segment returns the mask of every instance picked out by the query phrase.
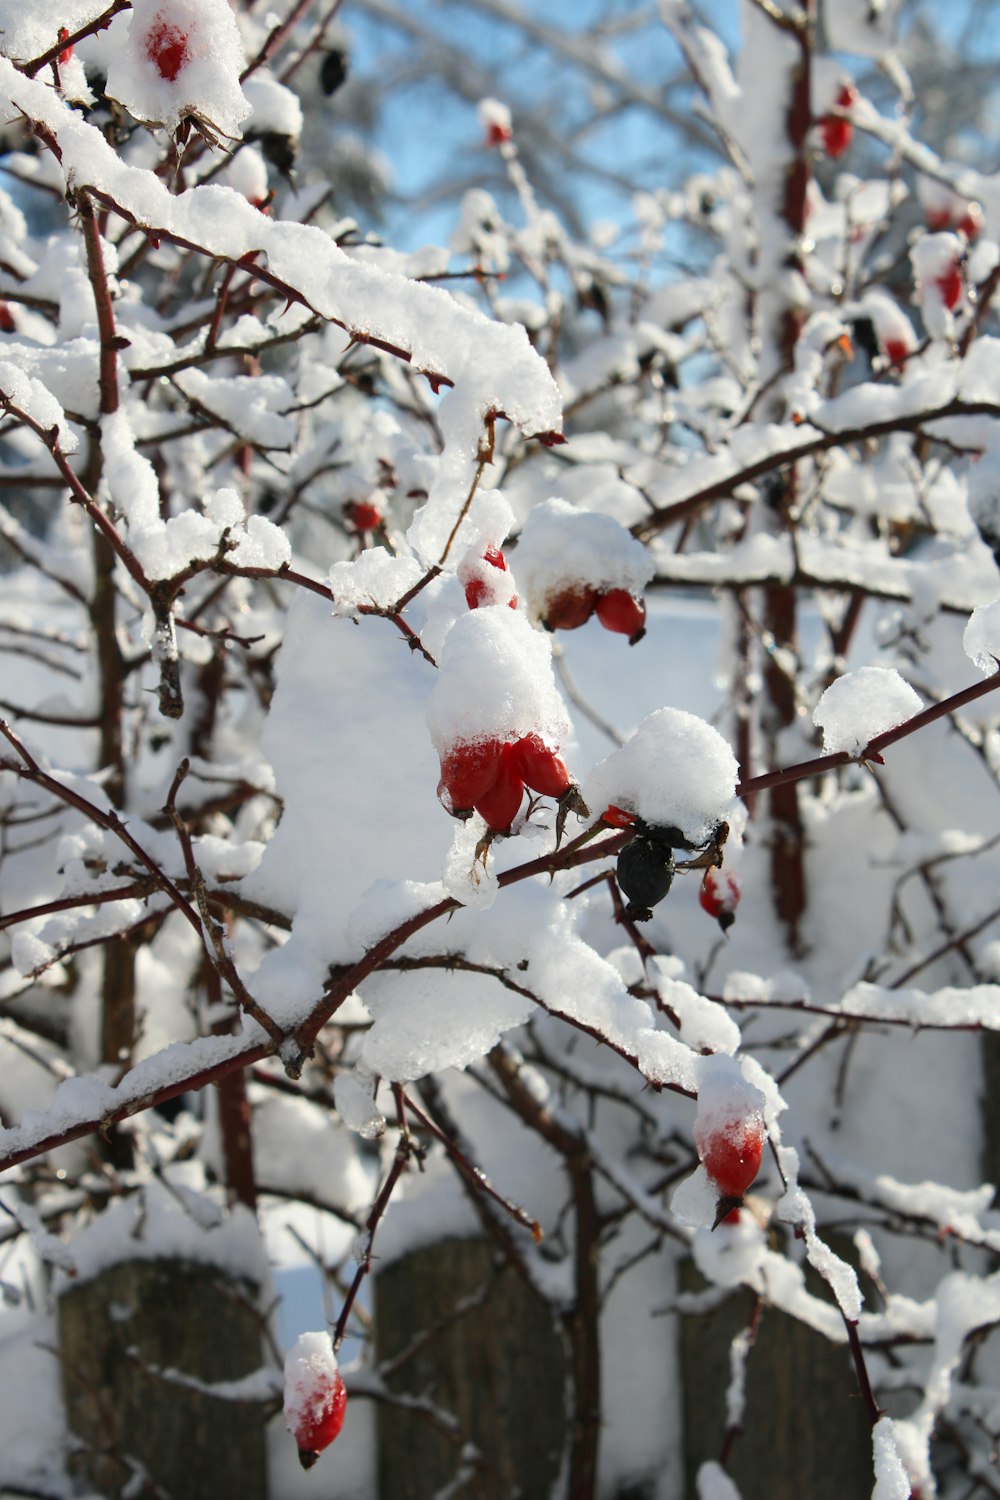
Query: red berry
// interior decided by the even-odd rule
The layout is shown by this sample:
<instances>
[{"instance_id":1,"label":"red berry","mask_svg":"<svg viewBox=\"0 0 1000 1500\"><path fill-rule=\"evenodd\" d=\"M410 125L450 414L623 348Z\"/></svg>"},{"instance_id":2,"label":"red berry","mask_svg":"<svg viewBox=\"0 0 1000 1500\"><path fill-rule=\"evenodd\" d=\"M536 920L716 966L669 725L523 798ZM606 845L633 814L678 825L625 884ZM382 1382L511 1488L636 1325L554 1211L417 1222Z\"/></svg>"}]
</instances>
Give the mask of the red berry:
<instances>
[{"instance_id":1,"label":"red berry","mask_svg":"<svg viewBox=\"0 0 1000 1500\"><path fill-rule=\"evenodd\" d=\"M602 821L614 827L625 829L632 827L635 820L634 815L611 803L602 814Z\"/></svg>"},{"instance_id":2,"label":"red berry","mask_svg":"<svg viewBox=\"0 0 1000 1500\"><path fill-rule=\"evenodd\" d=\"M820 131L824 152L835 160L845 154L853 141L854 127L850 120L834 114L827 114L821 122ZM857 93L851 85L843 85L839 91L836 100L837 107L848 109L857 99Z\"/></svg>"},{"instance_id":3,"label":"red berry","mask_svg":"<svg viewBox=\"0 0 1000 1500\"><path fill-rule=\"evenodd\" d=\"M899 338L887 338L883 345L883 352L890 365L898 368L904 364L911 351L907 342Z\"/></svg>"},{"instance_id":4,"label":"red berry","mask_svg":"<svg viewBox=\"0 0 1000 1500\"><path fill-rule=\"evenodd\" d=\"M513 763L510 746L505 746L500 758L499 771L492 785L475 803L475 808L492 831L505 834L509 833L512 822L520 807L524 791L524 784Z\"/></svg>"},{"instance_id":5,"label":"red berry","mask_svg":"<svg viewBox=\"0 0 1000 1500\"><path fill-rule=\"evenodd\" d=\"M613 589L599 596L596 605L596 614L602 626L609 631L628 635L630 644L636 644L645 633L646 611L645 603L624 589Z\"/></svg>"},{"instance_id":6,"label":"red berry","mask_svg":"<svg viewBox=\"0 0 1000 1500\"><path fill-rule=\"evenodd\" d=\"M189 60L188 37L179 27L158 16L156 22L147 35L145 44L146 56L153 62L162 78L171 82L175 81L179 73Z\"/></svg>"},{"instance_id":7,"label":"red berry","mask_svg":"<svg viewBox=\"0 0 1000 1500\"><path fill-rule=\"evenodd\" d=\"M833 159L838 159L846 153L853 141L853 126L850 121L836 116L826 116L821 125L821 135L825 153Z\"/></svg>"},{"instance_id":8,"label":"red berry","mask_svg":"<svg viewBox=\"0 0 1000 1500\"><path fill-rule=\"evenodd\" d=\"M928 230L935 232L943 231L949 228L951 224L951 211L947 208L938 208L936 209L928 209L925 213L925 220Z\"/></svg>"},{"instance_id":9,"label":"red berry","mask_svg":"<svg viewBox=\"0 0 1000 1500\"><path fill-rule=\"evenodd\" d=\"M592 616L598 601L597 591L586 585L572 584L552 594L546 599L542 623L550 631L575 629L581 627Z\"/></svg>"},{"instance_id":10,"label":"red berry","mask_svg":"<svg viewBox=\"0 0 1000 1500\"><path fill-rule=\"evenodd\" d=\"M735 920L735 911L741 897L741 885L736 876L713 868L706 872L699 894L699 902L703 910L716 919L725 933Z\"/></svg>"},{"instance_id":11,"label":"red berry","mask_svg":"<svg viewBox=\"0 0 1000 1500\"><path fill-rule=\"evenodd\" d=\"M749 1118L726 1122L700 1138L696 1127L696 1142L703 1165L723 1200L732 1199L737 1201L730 1204L730 1209L737 1206L757 1176L760 1168L763 1149L763 1124L759 1116L754 1115Z\"/></svg>"},{"instance_id":12,"label":"red berry","mask_svg":"<svg viewBox=\"0 0 1000 1500\"><path fill-rule=\"evenodd\" d=\"M347 1396L343 1380L338 1369L329 1334L325 1333L302 1334L286 1358L284 1372L284 1410L286 1426L295 1439L302 1468L311 1468L321 1452L335 1440L343 1425Z\"/></svg>"},{"instance_id":13,"label":"red berry","mask_svg":"<svg viewBox=\"0 0 1000 1500\"><path fill-rule=\"evenodd\" d=\"M335 1440L342 1428L345 1414L347 1395L343 1380L338 1372L335 1377L328 1401L317 1414L303 1420L293 1433L299 1452L300 1462L303 1468L312 1467L321 1452Z\"/></svg>"},{"instance_id":14,"label":"red berry","mask_svg":"<svg viewBox=\"0 0 1000 1500\"><path fill-rule=\"evenodd\" d=\"M379 527L383 521L383 516L378 506L371 502L359 501L349 501L344 507L345 514L349 522L359 531L370 531Z\"/></svg>"},{"instance_id":15,"label":"red berry","mask_svg":"<svg viewBox=\"0 0 1000 1500\"><path fill-rule=\"evenodd\" d=\"M66 65L70 60L73 54L73 46L65 46L58 56L58 62L60 66ZM70 34L67 28L59 27L57 39L60 43L64 43L68 41Z\"/></svg>"},{"instance_id":16,"label":"red berry","mask_svg":"<svg viewBox=\"0 0 1000 1500\"><path fill-rule=\"evenodd\" d=\"M956 258L944 273L935 282L945 307L950 310L954 310L962 295L964 288L964 280L960 263Z\"/></svg>"},{"instance_id":17,"label":"red berry","mask_svg":"<svg viewBox=\"0 0 1000 1500\"><path fill-rule=\"evenodd\" d=\"M11 333L16 331L16 325L9 304L5 301L0 300L0 330Z\"/></svg>"},{"instance_id":18,"label":"red berry","mask_svg":"<svg viewBox=\"0 0 1000 1500\"><path fill-rule=\"evenodd\" d=\"M481 798L489 792L500 772L503 744L494 738L479 741L458 743L452 748L441 761L441 778L438 785L438 796L447 810L455 816L468 816Z\"/></svg>"},{"instance_id":19,"label":"red berry","mask_svg":"<svg viewBox=\"0 0 1000 1500\"><path fill-rule=\"evenodd\" d=\"M473 574L465 584L465 595L468 607L472 609L498 602L489 578ZM508 564L502 551L490 545L483 554L482 560L498 571L508 572ZM512 595L507 601L508 607L517 609L517 595ZM460 579L465 567L470 566L466 563L460 571Z\"/></svg>"},{"instance_id":20,"label":"red berry","mask_svg":"<svg viewBox=\"0 0 1000 1500\"><path fill-rule=\"evenodd\" d=\"M496 147L512 139L512 131L510 127L496 122L492 122L487 126L485 144L489 147Z\"/></svg>"},{"instance_id":21,"label":"red berry","mask_svg":"<svg viewBox=\"0 0 1000 1500\"><path fill-rule=\"evenodd\" d=\"M508 748L510 760L516 772L527 787L545 796L560 797L572 783L565 763L556 750L548 748L538 734L530 734Z\"/></svg>"}]
</instances>

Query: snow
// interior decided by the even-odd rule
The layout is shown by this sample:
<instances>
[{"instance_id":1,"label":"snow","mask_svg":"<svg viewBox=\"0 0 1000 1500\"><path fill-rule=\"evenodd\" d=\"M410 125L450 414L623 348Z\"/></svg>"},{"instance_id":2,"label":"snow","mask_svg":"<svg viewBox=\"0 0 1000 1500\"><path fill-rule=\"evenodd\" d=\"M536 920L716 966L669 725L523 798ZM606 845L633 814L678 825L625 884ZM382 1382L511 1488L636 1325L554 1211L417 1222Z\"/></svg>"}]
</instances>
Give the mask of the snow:
<instances>
[{"instance_id":1,"label":"snow","mask_svg":"<svg viewBox=\"0 0 1000 1500\"><path fill-rule=\"evenodd\" d=\"M734 797L739 768L729 744L708 722L682 710L663 708L648 716L624 745L601 762L583 781L583 795L589 807L598 815L611 804L633 813L652 826L675 826L693 845L703 845L713 837L719 824L735 816Z\"/></svg>"},{"instance_id":2,"label":"snow","mask_svg":"<svg viewBox=\"0 0 1000 1500\"><path fill-rule=\"evenodd\" d=\"M918 694L894 668L867 666L841 676L824 691L813 712L813 721L823 732L824 753L859 753L876 737L898 726L921 711L923 704Z\"/></svg>"},{"instance_id":3,"label":"snow","mask_svg":"<svg viewBox=\"0 0 1000 1500\"><path fill-rule=\"evenodd\" d=\"M511 742L535 732L551 747L559 747L568 740L569 724L564 705L556 687L551 661L551 640L531 627L524 616L505 607L470 610L456 620L446 636L439 660L440 670L428 702L428 727L435 748L442 757L455 745L493 740Z\"/></svg>"},{"instance_id":4,"label":"snow","mask_svg":"<svg viewBox=\"0 0 1000 1500\"><path fill-rule=\"evenodd\" d=\"M175 132L186 115L193 114L226 136L236 136L251 107L240 88L239 76L245 61L236 21L226 0L134 0L130 11L116 17L109 29L106 44L108 61L107 92L141 121L158 123Z\"/></svg>"},{"instance_id":5,"label":"snow","mask_svg":"<svg viewBox=\"0 0 1000 1500\"><path fill-rule=\"evenodd\" d=\"M737 1487L719 1464L713 1461L706 1461L700 1465L696 1478L698 1500L740 1500L740 1493Z\"/></svg>"},{"instance_id":6,"label":"snow","mask_svg":"<svg viewBox=\"0 0 1000 1500\"><path fill-rule=\"evenodd\" d=\"M369 1070L390 1080L407 1081L450 1067L464 1067L485 1055L506 1031L524 1023L535 1008L531 999L507 991L490 976L466 975L458 983L445 972L429 970L415 974L382 973L372 977L363 987L364 1000L374 1019L362 1045L362 1058Z\"/></svg>"},{"instance_id":7,"label":"snow","mask_svg":"<svg viewBox=\"0 0 1000 1500\"><path fill-rule=\"evenodd\" d=\"M237 1204L221 1212L216 1202L214 1220L207 1228L186 1206L183 1196L154 1180L144 1184L140 1192L116 1199L72 1237L69 1247L74 1265L73 1285L95 1277L112 1265L136 1259L185 1259L199 1264L219 1267L231 1276L260 1287L266 1274L256 1220L245 1206ZM56 1292L66 1288L65 1272L56 1274Z\"/></svg>"},{"instance_id":8,"label":"snow","mask_svg":"<svg viewBox=\"0 0 1000 1500\"><path fill-rule=\"evenodd\" d=\"M963 636L963 646L966 654L985 675L991 675L997 670L1000 659L1000 598L991 603L978 606L971 615Z\"/></svg>"},{"instance_id":9,"label":"snow","mask_svg":"<svg viewBox=\"0 0 1000 1500\"><path fill-rule=\"evenodd\" d=\"M910 1500L911 1486L896 1445L894 1424L891 1418L884 1416L874 1426L872 1434L874 1467L876 1483L871 1500Z\"/></svg>"}]
</instances>

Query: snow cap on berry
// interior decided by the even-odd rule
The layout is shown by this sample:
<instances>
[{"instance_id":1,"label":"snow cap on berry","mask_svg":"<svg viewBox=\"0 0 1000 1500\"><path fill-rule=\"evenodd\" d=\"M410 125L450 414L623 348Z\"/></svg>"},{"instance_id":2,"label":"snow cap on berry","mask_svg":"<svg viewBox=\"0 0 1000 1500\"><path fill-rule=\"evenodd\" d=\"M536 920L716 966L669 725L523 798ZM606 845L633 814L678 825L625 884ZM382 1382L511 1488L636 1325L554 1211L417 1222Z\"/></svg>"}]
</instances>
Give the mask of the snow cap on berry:
<instances>
[{"instance_id":1,"label":"snow cap on berry","mask_svg":"<svg viewBox=\"0 0 1000 1500\"><path fill-rule=\"evenodd\" d=\"M863 750L870 740L904 722L922 709L924 703L916 692L892 667L866 666L838 678L822 695L813 713L813 721L823 732L824 753L846 752L854 755Z\"/></svg>"},{"instance_id":2,"label":"snow cap on berry","mask_svg":"<svg viewBox=\"0 0 1000 1500\"><path fill-rule=\"evenodd\" d=\"M587 805L598 810L612 805L633 813L649 824L676 827L695 845L708 843L718 824L733 817L738 767L731 747L715 728L701 718L681 710L664 707L646 718L627 742L593 769L582 790Z\"/></svg>"},{"instance_id":3,"label":"snow cap on berry","mask_svg":"<svg viewBox=\"0 0 1000 1500\"><path fill-rule=\"evenodd\" d=\"M191 114L225 136L234 137L251 109L238 81L245 61L238 27L227 0L135 0L132 10L116 18L107 35L108 71L106 93L127 108L135 118L145 123L160 123L175 131L185 117Z\"/></svg>"},{"instance_id":4,"label":"snow cap on berry","mask_svg":"<svg viewBox=\"0 0 1000 1500\"><path fill-rule=\"evenodd\" d=\"M512 139L512 116L509 107L495 98L488 97L481 100L477 107L478 118L488 144L493 145Z\"/></svg>"},{"instance_id":5,"label":"snow cap on berry","mask_svg":"<svg viewBox=\"0 0 1000 1500\"><path fill-rule=\"evenodd\" d=\"M570 730L565 707L554 682L549 638L531 628L524 616L509 609L476 609L459 617L448 632L440 656L440 669L428 704L428 722L434 746L442 757L455 745L493 739L511 743L530 733L538 734L550 749L566 744Z\"/></svg>"},{"instance_id":6,"label":"snow cap on berry","mask_svg":"<svg viewBox=\"0 0 1000 1500\"><path fill-rule=\"evenodd\" d=\"M649 552L614 518L601 512L582 510L562 499L552 497L530 511L521 532L516 557L518 580L532 619L545 619L547 601L570 585L586 585L600 592L621 588L638 596L653 575L654 567Z\"/></svg>"},{"instance_id":7,"label":"snow cap on berry","mask_svg":"<svg viewBox=\"0 0 1000 1500\"><path fill-rule=\"evenodd\" d=\"M736 1058L725 1054L714 1054L698 1059L698 1108L694 1128L695 1143L702 1154L703 1142L716 1133L734 1125L753 1125L764 1131L766 1098L763 1092L746 1079Z\"/></svg>"},{"instance_id":8,"label":"snow cap on berry","mask_svg":"<svg viewBox=\"0 0 1000 1500\"><path fill-rule=\"evenodd\" d=\"M964 240L952 231L922 235L910 249L910 258L916 283L921 312L928 334L933 338L952 338L954 331L955 312L960 311L964 297L964 286L961 270L965 247Z\"/></svg>"}]
</instances>

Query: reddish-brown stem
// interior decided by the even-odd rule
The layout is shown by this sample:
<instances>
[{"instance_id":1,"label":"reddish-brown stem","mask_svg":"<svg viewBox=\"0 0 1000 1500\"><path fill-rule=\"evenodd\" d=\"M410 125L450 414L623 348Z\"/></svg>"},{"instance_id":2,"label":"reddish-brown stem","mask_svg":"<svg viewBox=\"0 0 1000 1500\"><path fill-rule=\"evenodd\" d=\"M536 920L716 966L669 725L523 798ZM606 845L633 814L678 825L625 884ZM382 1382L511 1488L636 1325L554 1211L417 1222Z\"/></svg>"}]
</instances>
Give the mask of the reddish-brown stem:
<instances>
[{"instance_id":1,"label":"reddish-brown stem","mask_svg":"<svg viewBox=\"0 0 1000 1500\"><path fill-rule=\"evenodd\" d=\"M64 51L72 48L81 40L108 28L115 17L122 12L132 8L132 0L113 0L112 5L99 16L67 36L57 40L49 49L38 57L23 65L21 70L27 77L32 78L46 66L58 60Z\"/></svg>"},{"instance_id":2,"label":"reddish-brown stem","mask_svg":"<svg viewBox=\"0 0 1000 1500\"><path fill-rule=\"evenodd\" d=\"M117 368L118 351L120 347L95 210L89 194L84 191L79 194L78 209L83 229L89 276L94 294L100 338L99 384L101 413L106 416L117 412L119 405L119 392Z\"/></svg>"},{"instance_id":3,"label":"reddish-brown stem","mask_svg":"<svg viewBox=\"0 0 1000 1500\"><path fill-rule=\"evenodd\" d=\"M351 1310L362 1285L371 1268L372 1254L372 1244L377 1229L401 1175L407 1168L412 1148L406 1134L401 1132L393 1161L384 1183L370 1210L364 1229L368 1241L360 1258L354 1277L346 1295L333 1335L333 1346L335 1351L339 1350L344 1338Z\"/></svg>"},{"instance_id":4,"label":"reddish-brown stem","mask_svg":"<svg viewBox=\"0 0 1000 1500\"><path fill-rule=\"evenodd\" d=\"M881 751L938 719L945 717L994 690L1000 686L1000 669L990 677L940 701L873 739L857 753L838 751L742 781L737 785L736 796L743 798L750 794L785 782L803 780L849 764L882 763Z\"/></svg>"}]
</instances>

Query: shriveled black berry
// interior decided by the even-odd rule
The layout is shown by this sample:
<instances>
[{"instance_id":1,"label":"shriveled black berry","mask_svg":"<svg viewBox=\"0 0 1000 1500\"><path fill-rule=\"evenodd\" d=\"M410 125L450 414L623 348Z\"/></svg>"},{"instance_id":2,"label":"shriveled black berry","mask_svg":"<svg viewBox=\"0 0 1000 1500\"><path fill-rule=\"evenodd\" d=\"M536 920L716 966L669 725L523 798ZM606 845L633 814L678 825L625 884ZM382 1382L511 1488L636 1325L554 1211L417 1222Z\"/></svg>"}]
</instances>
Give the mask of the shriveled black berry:
<instances>
[{"instance_id":1,"label":"shriveled black berry","mask_svg":"<svg viewBox=\"0 0 1000 1500\"><path fill-rule=\"evenodd\" d=\"M652 908L667 895L673 879L674 863L670 847L645 836L638 836L622 849L617 860L617 878L620 889L627 899L625 914L632 921L646 921L652 918Z\"/></svg>"},{"instance_id":2,"label":"shriveled black berry","mask_svg":"<svg viewBox=\"0 0 1000 1500\"><path fill-rule=\"evenodd\" d=\"M339 48L334 48L324 57L320 70L320 81L323 92L329 96L342 86L348 75L348 60L346 52Z\"/></svg>"}]
</instances>

